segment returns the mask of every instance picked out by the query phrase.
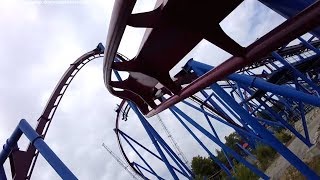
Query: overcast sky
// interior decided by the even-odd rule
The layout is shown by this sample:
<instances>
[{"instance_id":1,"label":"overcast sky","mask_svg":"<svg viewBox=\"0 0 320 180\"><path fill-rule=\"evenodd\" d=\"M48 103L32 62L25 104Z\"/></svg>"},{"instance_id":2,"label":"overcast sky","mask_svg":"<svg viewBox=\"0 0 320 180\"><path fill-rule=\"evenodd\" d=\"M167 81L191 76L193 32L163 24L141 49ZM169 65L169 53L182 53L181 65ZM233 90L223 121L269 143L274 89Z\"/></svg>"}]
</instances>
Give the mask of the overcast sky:
<instances>
[{"instance_id":1,"label":"overcast sky","mask_svg":"<svg viewBox=\"0 0 320 180\"><path fill-rule=\"evenodd\" d=\"M100 41L105 45L106 35L114 1L108 0L85 1L81 0L66 1L58 0L45 1L29 0L14 1L0 0L0 64L0 142L4 143L18 123L20 119L24 118L34 127L54 87L70 64L81 55L95 48ZM45 140L48 144L73 172L80 179L130 179L130 177L101 146L104 141L117 155L119 153L113 130L115 118L114 108L120 100L110 95L104 86L102 72L102 59L97 59L86 66L77 76L67 91L58 109ZM255 0L246 0L221 23L224 30L241 45L246 46L285 20ZM177 72L191 56L197 60L213 65L217 65L231 55L203 40L197 47L193 49L172 72ZM142 37L144 29L127 28L119 50L123 54L129 57L134 57ZM162 115L165 122L170 130L176 134L176 139L190 161L193 156L199 154L206 155L196 148L190 148L191 140L181 137L180 129L173 126L171 121L165 119L166 115ZM39 157L32 179L59 179L59 177L43 158ZM144 0L139 0L134 12L151 11L156 1ZM142 140L146 137L141 126L132 123L131 130L135 130L136 136ZM26 148L26 143L22 143L22 149ZM11 173L7 172L8 178ZM226 134L231 131L224 131Z\"/></svg>"}]
</instances>

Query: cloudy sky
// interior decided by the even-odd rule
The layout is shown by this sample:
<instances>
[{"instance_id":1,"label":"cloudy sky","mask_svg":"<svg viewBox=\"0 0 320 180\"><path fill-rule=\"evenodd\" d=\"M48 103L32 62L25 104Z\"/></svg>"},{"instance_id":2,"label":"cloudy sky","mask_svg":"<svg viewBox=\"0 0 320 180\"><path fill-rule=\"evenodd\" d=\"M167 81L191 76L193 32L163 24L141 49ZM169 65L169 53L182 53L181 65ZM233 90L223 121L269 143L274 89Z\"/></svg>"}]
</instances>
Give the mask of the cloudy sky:
<instances>
[{"instance_id":1,"label":"cloudy sky","mask_svg":"<svg viewBox=\"0 0 320 180\"><path fill-rule=\"evenodd\" d=\"M0 64L0 142L4 143L18 123L20 119L25 118L34 127L51 93L59 79L72 62L84 53L95 48L100 41L104 44L114 1L108 0L87 1L83 0L52 0L48 1L26 0L0 0ZM58 110L46 137L46 142L75 174L80 179L130 179L130 177L101 146L103 142L118 155L119 153L113 130L115 117L114 109L120 100L110 95L104 86L102 74L102 59L98 59L86 66L77 76L67 91ZM255 0L246 0L220 24L224 30L241 45L246 46L285 20ZM201 41L171 73L177 72L189 58L193 57L197 60L214 65L219 64L230 55L205 41ZM134 57L145 29L127 28L119 50L123 54L129 57ZM182 132L174 128L173 122L163 118L170 131L175 132L177 141L189 160L195 155L199 154L206 155L196 148L189 148L192 141L181 136ZM51 168L42 157L39 157L32 179L59 179L58 175ZM139 0L133 12L140 12L152 10L156 0ZM129 130L135 129L136 136L142 140L146 138L144 132L138 124L133 122L131 126L124 126ZM20 149L26 148L26 141L22 141Z\"/></svg>"}]
</instances>

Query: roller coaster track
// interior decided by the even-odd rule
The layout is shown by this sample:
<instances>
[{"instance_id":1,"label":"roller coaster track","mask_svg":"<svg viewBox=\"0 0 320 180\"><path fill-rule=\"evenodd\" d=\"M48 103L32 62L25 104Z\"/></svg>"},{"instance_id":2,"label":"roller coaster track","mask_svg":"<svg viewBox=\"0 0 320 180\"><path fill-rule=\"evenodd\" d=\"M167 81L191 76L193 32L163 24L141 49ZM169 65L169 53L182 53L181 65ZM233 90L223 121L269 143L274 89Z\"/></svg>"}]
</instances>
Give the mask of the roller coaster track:
<instances>
[{"instance_id":1,"label":"roller coaster track","mask_svg":"<svg viewBox=\"0 0 320 180\"><path fill-rule=\"evenodd\" d=\"M309 48L308 48L302 44L296 44L298 45L288 46L290 47L281 48L275 51L276 52L283 57L293 56L296 55L309 51ZM259 61L255 62L254 63L239 70L239 72L241 72L257 68L258 67L262 66L271 62L272 62L276 61L274 57L272 55L268 55L268 56L261 58ZM315 40L311 42L309 43L316 48L320 47L320 40Z\"/></svg>"},{"instance_id":2,"label":"roller coaster track","mask_svg":"<svg viewBox=\"0 0 320 180\"><path fill-rule=\"evenodd\" d=\"M310 31L319 25L319 15L320 2L316 1L302 11L281 24L244 49L235 48L236 53L230 53L235 55L197 79L187 86L181 89L178 85L174 83L168 74L172 67L185 55L196 40L190 40L173 36L170 30L162 32L160 27L156 26L155 31L146 34L150 35L144 39L139 52L134 59L128 61L120 62L115 57L118 48L126 26L153 28L152 24L158 16L159 10L161 15L162 11L158 9L142 14L131 14L136 1L116 1L112 15L107 38L108 50L105 51L104 64L104 76L105 84L110 93L120 98L133 101L144 115L150 117L193 95L197 92L222 79L228 75L260 61L263 57L268 56L270 52L274 51L298 37ZM166 100L157 105L154 101L154 90L159 81L172 95ZM133 72L126 81L111 81L111 69L119 71ZM175 53L169 52L165 52L159 49L166 47L168 44L177 46L182 52L177 53L175 48L166 48L168 49L174 49ZM173 40L167 37L175 37L177 44L173 43ZM164 17L170 17L172 11L168 10L169 14ZM181 15L181 19L186 19L187 17ZM166 22L165 18L160 22ZM189 44L183 42L188 40ZM229 47L224 50L233 49ZM193 1L188 5L192 6ZM189 27L199 27L190 25ZM197 15L196 12L191 15ZM181 37L185 36L180 33ZM121 89L121 91L116 90Z\"/></svg>"},{"instance_id":3,"label":"roller coaster track","mask_svg":"<svg viewBox=\"0 0 320 180\"><path fill-rule=\"evenodd\" d=\"M124 149L120 134L121 130L120 129L120 121L122 120L127 121L128 113L129 110L130 112L130 107L128 108L129 105L127 100L123 99L116 111L117 113L115 124L115 128L114 131L115 131L119 148L122 155L122 156L126 162L136 174L140 176L142 178L147 179L149 179L142 174L140 173L138 169L134 167L134 162L131 162ZM205 109L211 113L215 114L230 123L240 128L243 128L237 124L231 119L220 113L213 107L208 104L198 97L194 95L189 98L189 99L200 105L202 105L204 109ZM188 160L187 159L180 148L172 137L169 137L171 142L177 153L181 156L184 161L184 162L190 169L190 164L188 164ZM170 134L163 123L159 115L157 115L161 124L162 128L166 131L166 136L171 136Z\"/></svg>"},{"instance_id":4,"label":"roller coaster track","mask_svg":"<svg viewBox=\"0 0 320 180\"><path fill-rule=\"evenodd\" d=\"M124 99L121 103L116 111L117 113L116 122L116 126L115 130L120 151L125 160L129 165L136 173L142 177L147 178L134 166L135 162L130 161L123 147L123 143L121 139L121 133L124 133L120 129L120 120L127 120L128 112L128 105L127 100ZM198 97L192 94L189 99L202 106L211 113L215 114L223 119L236 126L242 129L242 127L237 124L230 118L220 113L213 107ZM287 47L277 51L280 54L285 57L291 56L298 55L302 53L306 53L311 50L303 46L304 45L298 44L300 45L295 45ZM312 62L318 62L319 58L320 57L317 56L307 59L301 63L294 62L290 62L291 65L303 72L306 72L308 67L313 63L312 67L318 67ZM309 43L318 48L320 45L320 40L315 40ZM284 68L280 68L272 73L274 74L284 74ZM265 61L270 60L275 61L275 59L270 56L265 56L267 57L260 58ZM257 63L255 67L260 67L265 66L266 63ZM306 106L304 110L309 112L310 106ZM181 77L183 78L188 77L184 76L190 72L185 72ZM122 61L127 59L126 57L122 57L118 61ZM266 92L261 91L262 95ZM276 81L272 83L278 84ZM185 161L187 160L182 157ZM257 91L260 92L260 90ZM179 152L179 150L176 151ZM289 78L291 77L286 77ZM187 81L189 83L191 83Z\"/></svg>"},{"instance_id":5,"label":"roller coaster track","mask_svg":"<svg viewBox=\"0 0 320 180\"><path fill-rule=\"evenodd\" d=\"M115 126L114 132L115 130L117 141L118 141L118 145L121 153L124 159L134 172L141 177L144 178L143 174L140 173L133 165L130 161L124 150L123 146L122 145L120 136L119 131L119 124L121 119L121 112L125 112L122 110L126 109L126 108L128 104L126 100L122 100L118 108L116 119Z\"/></svg>"},{"instance_id":6,"label":"roller coaster track","mask_svg":"<svg viewBox=\"0 0 320 180\"><path fill-rule=\"evenodd\" d=\"M69 67L61 78L50 97L38 121L36 128L36 132L42 136L42 138L45 138L52 120L64 94L72 81L79 71L88 63L93 60L98 58L103 57L104 49L103 45L100 42L97 47L93 50L85 54L80 57L73 63ZM29 145L26 151L14 151L10 156L10 162L12 174L13 179L30 179L37 159L39 154L39 153L31 143ZM27 158L18 158L22 154Z\"/></svg>"},{"instance_id":7,"label":"roller coaster track","mask_svg":"<svg viewBox=\"0 0 320 180\"><path fill-rule=\"evenodd\" d=\"M51 95L40 117L35 131L43 137L41 138L45 138L52 120L64 94L74 78L81 69L88 63L93 60L104 56L104 46L100 43L97 48L85 54L80 57L73 63L69 67L59 81ZM17 150L12 153L10 157L10 162L12 171L12 175L14 179L30 179L38 157L39 153L30 143L26 151ZM303 52L309 50L301 45L295 45L283 49L278 52L285 56L295 55L298 52ZM134 171L142 177L143 177L131 164L124 151L122 147L118 133L116 133L120 150L124 158L129 164ZM317 47L320 45L320 40L312 41L311 44ZM117 53L117 58L122 59L126 59L123 55ZM118 112L118 117L116 123L116 132L119 127L118 121L120 112ZM22 152L26 158L22 159L17 158ZM259 63L254 66L263 66L265 63ZM122 102L119 108L121 109L125 102ZM272 58L265 57L264 60L269 60ZM226 116L222 118L227 119ZM295 54L291 53L295 51ZM193 95L191 98L195 98ZM203 105L207 105L206 103Z\"/></svg>"}]
</instances>

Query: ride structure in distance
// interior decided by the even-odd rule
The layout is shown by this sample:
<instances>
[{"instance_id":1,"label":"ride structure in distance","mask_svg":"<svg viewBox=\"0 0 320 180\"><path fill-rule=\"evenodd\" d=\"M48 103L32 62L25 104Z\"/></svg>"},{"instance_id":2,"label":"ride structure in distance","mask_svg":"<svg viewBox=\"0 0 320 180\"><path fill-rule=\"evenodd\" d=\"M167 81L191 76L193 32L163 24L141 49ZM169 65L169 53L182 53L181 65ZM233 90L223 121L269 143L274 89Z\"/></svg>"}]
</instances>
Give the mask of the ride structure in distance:
<instances>
[{"instance_id":1,"label":"ride structure in distance","mask_svg":"<svg viewBox=\"0 0 320 180\"><path fill-rule=\"evenodd\" d=\"M222 138L226 129L237 132L249 145L253 150L259 143L269 145L309 179L319 179L318 175L273 135L277 127L289 131L309 148L314 146L310 136L306 113L320 106L319 92L320 52L319 48L320 1L303 1L295 0L289 1L261 0L259 1L288 19L247 47L243 47L237 43L222 30L218 24L240 4L242 0L227 0L219 3L207 0L200 2L188 0L158 0L153 11L142 13L132 14L136 0L116 0L114 6L107 37L106 50L100 43L96 49L83 55L70 66L57 85L34 130L23 119L8 140L0 154L1 164L9 157L12 179L30 179L38 154L41 153L63 179L77 179L74 175L50 149L43 141L62 97L74 77L87 62L104 55L104 81L109 92L123 100L118 107L115 131L121 152L126 162L135 173L145 179L193 179L194 175L187 161L190 157L189 153L201 151L206 154L229 176L233 175L234 168L233 161L241 163L263 179L270 178L257 165L225 144ZM196 59L190 59L178 74L171 78L169 72L201 39L205 39L233 55L215 68ZM124 32L127 26L147 28L138 52L132 60L117 52ZM31 143L26 151L20 150L16 144L22 134L26 135ZM167 130L159 130L152 117L160 114ZM216 156L215 149L221 149L228 162L221 162ZM301 121L302 131L297 130L291 123ZM7 179L2 165L0 169L0 179ZM126 72L130 75L125 78L121 72ZM131 129L130 123L140 128ZM299 42L294 45L290 42ZM179 147L190 147L185 149Z\"/></svg>"},{"instance_id":2,"label":"ride structure in distance","mask_svg":"<svg viewBox=\"0 0 320 180\"><path fill-rule=\"evenodd\" d=\"M224 33L218 24L243 1L225 1L217 3L212 1L205 1L201 2L172 0L166 1L158 0L153 11L131 14L136 1L116 1L114 7L108 33L104 61L104 74L105 84L110 93L124 100L120 105L115 130L124 158L138 174L147 179L179 179L184 178L193 179L194 175L192 171L169 143L153 123L151 117L163 111L166 121L170 121L177 130L179 125L185 130L184 140L176 143L183 143L192 139L197 145L199 151L204 151L227 175L232 176L234 170L232 161L235 160L243 164L257 175L264 179L270 178L256 164L251 162L231 148L225 145L222 140L223 130L229 128L238 133L253 149L260 143L270 146L280 154L304 175L310 179L319 179L318 175L274 136L274 132L279 128L288 130L304 144L309 148L314 145L311 141L305 114L315 107L320 107L319 90L319 19L320 1L303 2L299 1L259 1L288 19L247 47L243 47ZM171 78L169 72L179 61L199 43L204 38L234 56L215 67L190 59L180 72ZM123 34L127 26L138 28L147 28L137 54L131 59L117 55L117 50L120 44ZM149 141L136 136L137 129L130 128L129 122L135 125L139 123ZM227 163L222 162L216 157L214 149L218 148L226 155ZM301 121L303 132L299 131L292 125L292 121ZM128 158L128 152L135 152L136 156ZM127 121L121 121L121 112L126 117ZM126 78L122 72L130 75ZM169 170L163 174L163 168Z\"/></svg>"}]
</instances>

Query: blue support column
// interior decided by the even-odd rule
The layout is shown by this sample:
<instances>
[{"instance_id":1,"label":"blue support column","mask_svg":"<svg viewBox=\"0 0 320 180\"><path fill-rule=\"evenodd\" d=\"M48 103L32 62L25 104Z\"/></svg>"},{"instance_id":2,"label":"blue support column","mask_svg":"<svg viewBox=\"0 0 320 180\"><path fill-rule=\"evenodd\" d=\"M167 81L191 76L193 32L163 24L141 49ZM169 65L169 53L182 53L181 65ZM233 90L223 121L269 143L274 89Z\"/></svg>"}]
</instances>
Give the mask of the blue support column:
<instances>
[{"instance_id":1,"label":"blue support column","mask_svg":"<svg viewBox=\"0 0 320 180\"><path fill-rule=\"evenodd\" d=\"M181 171L179 170L180 173L190 179L193 178L189 176L186 171L192 176L193 174L191 170L187 167L177 155L167 144L163 139L155 130L149 123L150 122L147 122L150 127L151 130L154 135L159 143L164 149L171 158L178 166L181 170ZM183 172L183 173L181 172L182 170Z\"/></svg>"},{"instance_id":2,"label":"blue support column","mask_svg":"<svg viewBox=\"0 0 320 180\"><path fill-rule=\"evenodd\" d=\"M149 127L147 126L145 117L144 117L133 103L129 102L128 102L130 105L132 109L137 115L140 121L144 127L144 128L146 131L152 142L156 148L161 157L168 169L174 179L179 179L171 166L165 155L159 146L155 138L150 131Z\"/></svg>"},{"instance_id":3,"label":"blue support column","mask_svg":"<svg viewBox=\"0 0 320 180\"><path fill-rule=\"evenodd\" d=\"M254 159L257 160L256 156L254 155L249 151L241 145L238 143L236 143L239 148L241 149L248 155Z\"/></svg>"},{"instance_id":4,"label":"blue support column","mask_svg":"<svg viewBox=\"0 0 320 180\"><path fill-rule=\"evenodd\" d=\"M154 172L152 172L144 167L134 162L134 164L140 170L139 168L141 168L146 171L149 172L149 173L155 175ZM162 178L161 177L159 178L160 180L165 180ZM140 171L141 172L141 171ZM145 176L144 177L145 177Z\"/></svg>"},{"instance_id":5,"label":"blue support column","mask_svg":"<svg viewBox=\"0 0 320 180\"><path fill-rule=\"evenodd\" d=\"M231 119L229 115L225 113L219 105L213 101L211 97L213 96L213 92L211 95L209 95L203 90L200 91L202 95L206 98L204 102L204 103L209 102L215 109L221 113L226 117L230 119Z\"/></svg>"},{"instance_id":6,"label":"blue support column","mask_svg":"<svg viewBox=\"0 0 320 180\"><path fill-rule=\"evenodd\" d=\"M241 90L238 84L236 82L236 87L238 91L240 98L242 102L245 102L245 98L244 98ZM249 108L250 109L246 103L243 103L245 109L249 112Z\"/></svg>"},{"instance_id":7,"label":"blue support column","mask_svg":"<svg viewBox=\"0 0 320 180\"><path fill-rule=\"evenodd\" d=\"M221 142L221 139L220 139L218 134L217 133L210 120L207 114L203 113L212 131L218 140ZM230 166L231 166L233 170L234 172L234 167L232 162L229 157L227 153L222 149L222 151L224 154ZM203 107L201 107L202 111L205 111Z\"/></svg>"},{"instance_id":8,"label":"blue support column","mask_svg":"<svg viewBox=\"0 0 320 180\"><path fill-rule=\"evenodd\" d=\"M16 128L12 134L8 140L7 138L6 144L3 145L3 149L0 153L0 163L2 166L10 154L12 150L16 145L18 141L22 135L22 131L20 130L19 126L17 127Z\"/></svg>"},{"instance_id":9,"label":"blue support column","mask_svg":"<svg viewBox=\"0 0 320 180\"><path fill-rule=\"evenodd\" d=\"M201 132L212 141L219 146L224 149L227 153L231 155L240 162L242 163L250 169L256 174L261 177L265 179L269 179L269 177L267 176L261 171L253 165L248 162L244 159L238 154L233 150L221 142L217 140L214 136L201 126L183 112L175 106L173 106L169 108L173 111L174 111L182 117L193 126ZM186 129L187 127L185 123L184 122L183 124ZM182 122L184 121L180 120L178 121Z\"/></svg>"},{"instance_id":10,"label":"blue support column","mask_svg":"<svg viewBox=\"0 0 320 180\"><path fill-rule=\"evenodd\" d=\"M320 93L320 88L316 85L309 79L306 76L296 69L283 58L277 53L276 52L272 52L272 56L274 57L285 66L290 70L293 71L294 75L297 77L299 77L307 83L315 90L319 93Z\"/></svg>"},{"instance_id":11,"label":"blue support column","mask_svg":"<svg viewBox=\"0 0 320 180\"><path fill-rule=\"evenodd\" d=\"M211 86L218 94L222 96L224 100L230 104L237 112L242 117L247 120L248 124L260 134L268 143L271 147L272 147L291 163L294 166L307 177L311 179L316 179L320 178L315 172L314 172L302 161L276 138L266 129L256 121L255 121L253 117L249 115L246 111L239 106L236 101L235 101L229 96L225 93L224 93L222 88L221 88L216 84L215 84Z\"/></svg>"},{"instance_id":12,"label":"blue support column","mask_svg":"<svg viewBox=\"0 0 320 180\"><path fill-rule=\"evenodd\" d=\"M221 98L219 97L214 93L211 94L216 98L218 102L222 104L223 107L229 111L231 115L235 118L245 126L246 129L247 127L247 126L245 122L233 112L227 104L223 102Z\"/></svg>"},{"instance_id":13,"label":"blue support column","mask_svg":"<svg viewBox=\"0 0 320 180\"><path fill-rule=\"evenodd\" d=\"M124 138L129 145L137 154L144 162L150 169L150 170L154 172L152 168L147 163L133 146L128 140L127 138L128 138L139 146L143 148L145 150L151 154L155 157L163 162L164 162L160 157L138 142L134 139L122 131L120 130L118 130L119 134ZM190 178L187 174L180 165L180 170L171 165L172 168L177 171L181 174L189 178ZM172 155L173 153L176 159L178 159L178 156L174 154L173 151L167 146L169 145L164 145L167 152L168 152L169 150ZM191 174L192 174L191 170L188 169L183 163L180 159L178 161L182 164L183 164L185 169ZM163 147L163 145L164 141L163 140L160 142ZM175 162L177 163L173 157L168 153ZM180 171L183 170L184 172ZM169 148L170 150L167 149ZM177 165L179 166L178 163Z\"/></svg>"},{"instance_id":14,"label":"blue support column","mask_svg":"<svg viewBox=\"0 0 320 180\"><path fill-rule=\"evenodd\" d=\"M317 1L315 0L258 0L262 3L281 15L282 16L287 19L297 14L309 6L313 3ZM320 37L320 28L317 28L312 31L312 34L317 35L315 36Z\"/></svg>"},{"instance_id":15,"label":"blue support column","mask_svg":"<svg viewBox=\"0 0 320 180\"><path fill-rule=\"evenodd\" d=\"M319 55L320 55L320 50L316 48L311 44L307 41L300 37L298 39L309 49L310 49Z\"/></svg>"},{"instance_id":16,"label":"blue support column","mask_svg":"<svg viewBox=\"0 0 320 180\"><path fill-rule=\"evenodd\" d=\"M128 138L135 143L151 154L160 160L163 161L161 158L162 157L160 157L147 148L137 141L122 131L120 130L118 130L121 136L126 140L130 146L132 146L130 142L128 142L128 139L125 138Z\"/></svg>"},{"instance_id":17,"label":"blue support column","mask_svg":"<svg viewBox=\"0 0 320 180\"><path fill-rule=\"evenodd\" d=\"M0 168L0 179L3 180L7 180L7 179L4 169L3 165L1 165Z\"/></svg>"},{"instance_id":18,"label":"blue support column","mask_svg":"<svg viewBox=\"0 0 320 180\"><path fill-rule=\"evenodd\" d=\"M227 118L231 119L229 115L223 111L221 107L216 103L215 103L211 97L215 94L213 93L210 95L209 95L203 90L202 90L200 91L202 95L206 98L204 102L204 103L209 102L215 109L221 113ZM248 138L242 133L236 129L234 130L237 131L240 136L242 136L242 138L246 139L250 145L250 146L255 147L255 143L249 138ZM246 124L242 124L247 130L251 131L250 128L248 128ZM209 116L205 113L204 114L205 116ZM204 111L203 107L202 110Z\"/></svg>"},{"instance_id":19,"label":"blue support column","mask_svg":"<svg viewBox=\"0 0 320 180\"><path fill-rule=\"evenodd\" d=\"M217 84L212 84L211 86L212 90L216 92L242 119L245 119L248 124L260 134L263 139L286 159L309 179L319 179L320 177L313 171L302 161L293 153L285 146L278 140L265 128L258 122L247 112L232 98ZM241 75L233 74L228 76L231 79L238 82L244 83L250 86L255 86L259 88L270 84L272 86L272 83L267 84L262 80L256 80L260 78L253 78L246 75ZM314 104L320 105L320 101L318 101L313 95L313 99L307 95L299 93L300 92L293 91L289 88L285 88L283 89L279 87L277 87L281 89L274 89L275 87L268 87L263 90L275 93L276 92L280 94L279 90L285 91L284 96L285 94L296 95L304 95L303 100L310 102ZM200 68L203 74L212 68L212 67L198 62L193 64L193 68ZM201 66L197 66L198 63ZM200 76L201 74L197 74Z\"/></svg>"},{"instance_id":20,"label":"blue support column","mask_svg":"<svg viewBox=\"0 0 320 180\"><path fill-rule=\"evenodd\" d=\"M257 140L261 141L262 139L251 131L248 131L246 128L245 130L227 122L225 120L211 114L205 111L202 111L202 109L198 107L197 107L194 105L185 101L181 101L185 104L201 112L214 119L215 119L220 122L232 128L239 133L239 132L250 138L255 138Z\"/></svg>"},{"instance_id":21,"label":"blue support column","mask_svg":"<svg viewBox=\"0 0 320 180\"><path fill-rule=\"evenodd\" d=\"M305 117L304 106L302 102L299 102L299 109L301 117L301 119L305 135L306 140L311 144L308 130L306 119Z\"/></svg>"},{"instance_id":22,"label":"blue support column","mask_svg":"<svg viewBox=\"0 0 320 180\"><path fill-rule=\"evenodd\" d=\"M173 114L185 128L190 134L199 144L209 155L212 160L219 165L222 170L229 176L231 176L231 173L227 167L214 155L213 154L201 141L191 130L182 120L178 115L176 111L175 112L175 108L170 108L170 110Z\"/></svg>"},{"instance_id":23,"label":"blue support column","mask_svg":"<svg viewBox=\"0 0 320 180\"><path fill-rule=\"evenodd\" d=\"M23 119L23 120L20 121L19 126L21 130L32 143L32 145L36 147L40 153L47 161L59 175L61 177L64 179L72 180L72 179L76 180L77 179L75 176L67 167L58 157L49 147L43 140L41 136L38 134L36 132L27 122L27 121Z\"/></svg>"},{"instance_id":24,"label":"blue support column","mask_svg":"<svg viewBox=\"0 0 320 180\"><path fill-rule=\"evenodd\" d=\"M301 92L289 87L276 85L267 82L259 78L246 75L242 74L243 75L235 74L236 73L229 75L228 78L234 81L243 85L242 88L245 88L245 86L253 87L256 87L263 90L267 92L272 92L272 93L281 95L285 97L289 97L296 100L297 101L302 101L316 106L320 106L320 98L316 97L312 95ZM289 124L285 121L276 113L272 113L273 110L267 106L264 102L258 100L265 108L275 116L278 120L295 134L299 139L303 141L306 145L311 146L312 144L307 140ZM189 61L188 64L193 67L201 69L205 72L211 69L212 67L208 65L194 61ZM194 71L199 73L200 70L195 69L196 70ZM224 98L219 98L222 99Z\"/></svg>"},{"instance_id":25,"label":"blue support column","mask_svg":"<svg viewBox=\"0 0 320 180\"><path fill-rule=\"evenodd\" d=\"M159 179L162 179L153 169L142 156L134 147L124 135L125 134L121 133L120 134L125 140L134 151L138 156L145 164L149 169L151 171L147 171L149 172L155 176Z\"/></svg>"},{"instance_id":26,"label":"blue support column","mask_svg":"<svg viewBox=\"0 0 320 180\"><path fill-rule=\"evenodd\" d=\"M269 83L259 78L245 75L232 74L227 77L231 79L232 80L237 81L241 83L250 87L255 87L265 91L268 92L291 98L297 101L302 101L312 105L320 107L320 98L316 97L312 95L308 94L298 91L293 88L286 86L274 85L276 84Z\"/></svg>"},{"instance_id":27,"label":"blue support column","mask_svg":"<svg viewBox=\"0 0 320 180\"><path fill-rule=\"evenodd\" d=\"M161 157L161 158L165 164L171 174L174 179L178 179L178 178L174 170L164 154L155 138L152 133L149 126L148 127L147 121L143 115L142 115L138 109L133 103L129 101L130 102L128 102L133 111L135 112L143 126L147 133L150 139L154 145ZM122 79L120 75L117 71L114 70L115 75L119 81L122 81ZM120 61L116 59L114 59L117 61Z\"/></svg>"},{"instance_id":28,"label":"blue support column","mask_svg":"<svg viewBox=\"0 0 320 180\"><path fill-rule=\"evenodd\" d=\"M303 103L300 100L298 103L298 107L300 114L303 127L304 133L305 133L305 137L308 142L310 142L310 146L309 147L311 146L311 143L308 130L307 124L305 116L304 107ZM295 78L296 88L299 90L301 88L299 83L298 83L296 79Z\"/></svg>"},{"instance_id":29,"label":"blue support column","mask_svg":"<svg viewBox=\"0 0 320 180\"><path fill-rule=\"evenodd\" d=\"M0 154L0 164L3 165L3 164L8 157L11 152L12 148L13 148L17 145L17 141L18 141L22 134L25 134L28 139L29 139L31 143L40 153L47 161L52 167L59 175L61 178L66 179L71 179L69 180L77 179L75 176L65 165L49 147L43 140L41 136L30 126L26 120L22 119L17 127L14 131L10 138L8 139L6 144L4 145L3 149Z\"/></svg>"},{"instance_id":30,"label":"blue support column","mask_svg":"<svg viewBox=\"0 0 320 180\"><path fill-rule=\"evenodd\" d=\"M143 179L147 179L140 169L138 165L134 162L132 162L133 166L135 166L138 171L141 175Z\"/></svg>"}]
</instances>

